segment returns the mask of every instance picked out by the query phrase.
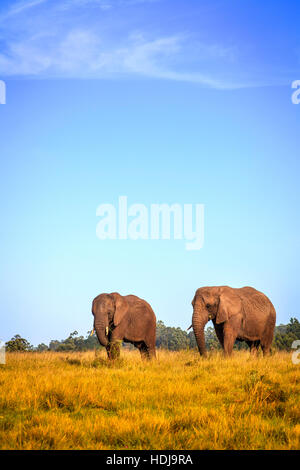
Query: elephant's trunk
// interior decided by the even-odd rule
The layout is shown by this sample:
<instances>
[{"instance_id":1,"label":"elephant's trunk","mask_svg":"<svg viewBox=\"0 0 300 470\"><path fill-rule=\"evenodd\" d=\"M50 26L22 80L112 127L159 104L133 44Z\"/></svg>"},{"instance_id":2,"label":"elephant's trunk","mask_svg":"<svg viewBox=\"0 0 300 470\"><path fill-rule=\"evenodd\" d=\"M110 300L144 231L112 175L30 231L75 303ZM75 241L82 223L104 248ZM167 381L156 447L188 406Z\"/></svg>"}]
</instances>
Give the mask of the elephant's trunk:
<instances>
[{"instance_id":1,"label":"elephant's trunk","mask_svg":"<svg viewBox=\"0 0 300 470\"><path fill-rule=\"evenodd\" d=\"M95 319L94 324L95 329L97 334L98 339L101 345L105 347L108 345L108 318L103 318L99 319Z\"/></svg>"},{"instance_id":2,"label":"elephant's trunk","mask_svg":"<svg viewBox=\"0 0 300 470\"><path fill-rule=\"evenodd\" d=\"M205 357L207 355L205 343L204 328L206 324L208 321L208 314L200 308L196 306L195 305L193 313L192 324L198 348L200 355L204 356Z\"/></svg>"}]
</instances>

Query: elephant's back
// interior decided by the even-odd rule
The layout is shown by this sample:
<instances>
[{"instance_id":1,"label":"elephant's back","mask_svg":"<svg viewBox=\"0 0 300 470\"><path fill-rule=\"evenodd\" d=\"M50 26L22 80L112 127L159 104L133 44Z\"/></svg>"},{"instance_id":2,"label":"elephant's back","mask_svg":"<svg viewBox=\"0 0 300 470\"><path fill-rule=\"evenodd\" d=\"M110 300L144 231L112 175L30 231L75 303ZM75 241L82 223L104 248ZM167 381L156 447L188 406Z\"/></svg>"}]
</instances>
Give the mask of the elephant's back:
<instances>
[{"instance_id":1,"label":"elephant's back","mask_svg":"<svg viewBox=\"0 0 300 470\"><path fill-rule=\"evenodd\" d=\"M250 286L246 286L244 287L235 289L242 295L250 295L248 296L255 295L261 295L265 297L267 297L265 294L258 290Z\"/></svg>"},{"instance_id":2,"label":"elephant's back","mask_svg":"<svg viewBox=\"0 0 300 470\"><path fill-rule=\"evenodd\" d=\"M145 300L138 297L134 295L128 295L124 297L132 309L145 310L145 309L149 311L153 316L156 321L156 317L152 308L150 304Z\"/></svg>"},{"instance_id":3,"label":"elephant's back","mask_svg":"<svg viewBox=\"0 0 300 470\"><path fill-rule=\"evenodd\" d=\"M247 286L237 289L236 290L240 292L243 295L249 296L260 297L263 299L267 300L270 304L271 302L271 301L267 296L267 295L260 291L254 288L249 286Z\"/></svg>"},{"instance_id":4,"label":"elephant's back","mask_svg":"<svg viewBox=\"0 0 300 470\"><path fill-rule=\"evenodd\" d=\"M240 296L242 299L244 304L247 303L251 304L259 310L264 311L268 310L270 316L276 318L276 312L274 306L269 298L262 292L250 286L247 286L242 288L238 289Z\"/></svg>"}]
</instances>

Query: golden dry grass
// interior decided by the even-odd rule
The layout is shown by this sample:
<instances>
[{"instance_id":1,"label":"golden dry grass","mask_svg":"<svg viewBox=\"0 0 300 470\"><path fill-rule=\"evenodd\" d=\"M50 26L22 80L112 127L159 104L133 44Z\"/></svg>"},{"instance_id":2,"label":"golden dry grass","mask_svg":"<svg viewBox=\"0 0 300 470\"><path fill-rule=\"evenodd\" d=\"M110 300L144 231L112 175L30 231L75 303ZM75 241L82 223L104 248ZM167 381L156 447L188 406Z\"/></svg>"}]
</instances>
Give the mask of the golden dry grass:
<instances>
[{"instance_id":1,"label":"golden dry grass","mask_svg":"<svg viewBox=\"0 0 300 470\"><path fill-rule=\"evenodd\" d=\"M290 353L277 353L267 358L251 358L248 352L235 352L232 358L224 359L220 353L211 353L207 359L201 359L195 351L170 352L158 350L158 361L143 364L137 351L122 352L121 359L112 364L107 361L103 351L96 358L94 352L76 353L7 353L7 364L0 366L0 449L229 449L300 449L300 409L299 405L300 365L293 365Z\"/></svg>"}]
</instances>

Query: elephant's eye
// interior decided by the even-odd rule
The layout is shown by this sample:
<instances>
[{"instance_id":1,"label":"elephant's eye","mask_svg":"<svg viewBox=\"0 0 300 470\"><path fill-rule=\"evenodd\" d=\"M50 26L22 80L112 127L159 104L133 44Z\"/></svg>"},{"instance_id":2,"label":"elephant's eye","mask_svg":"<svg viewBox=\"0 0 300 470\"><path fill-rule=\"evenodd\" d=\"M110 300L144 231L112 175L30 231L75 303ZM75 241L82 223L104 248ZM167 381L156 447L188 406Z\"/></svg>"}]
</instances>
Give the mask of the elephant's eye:
<instances>
[{"instance_id":1,"label":"elephant's eye","mask_svg":"<svg viewBox=\"0 0 300 470\"><path fill-rule=\"evenodd\" d=\"M207 305L206 303L206 308L210 308L211 305L208 303Z\"/></svg>"}]
</instances>

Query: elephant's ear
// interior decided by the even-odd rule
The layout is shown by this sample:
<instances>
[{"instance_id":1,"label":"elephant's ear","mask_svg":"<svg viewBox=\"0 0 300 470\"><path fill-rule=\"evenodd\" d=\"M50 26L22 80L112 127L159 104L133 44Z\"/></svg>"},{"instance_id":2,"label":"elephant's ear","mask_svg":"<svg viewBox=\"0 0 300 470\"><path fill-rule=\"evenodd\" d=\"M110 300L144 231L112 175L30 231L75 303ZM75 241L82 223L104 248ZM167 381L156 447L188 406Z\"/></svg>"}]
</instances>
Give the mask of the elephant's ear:
<instances>
[{"instance_id":1,"label":"elephant's ear","mask_svg":"<svg viewBox=\"0 0 300 470\"><path fill-rule=\"evenodd\" d=\"M227 292L221 294L220 297L219 301L219 305L216 317L216 322L217 324L222 323L226 321L232 316L237 314L241 312L242 307L240 298L237 296Z\"/></svg>"},{"instance_id":2,"label":"elephant's ear","mask_svg":"<svg viewBox=\"0 0 300 470\"><path fill-rule=\"evenodd\" d=\"M119 294L117 293L113 293L111 294L114 299L115 305L115 312L113 320L114 321L114 325L116 326L122 321L123 317L127 314L128 310L128 305L127 301Z\"/></svg>"}]
</instances>

